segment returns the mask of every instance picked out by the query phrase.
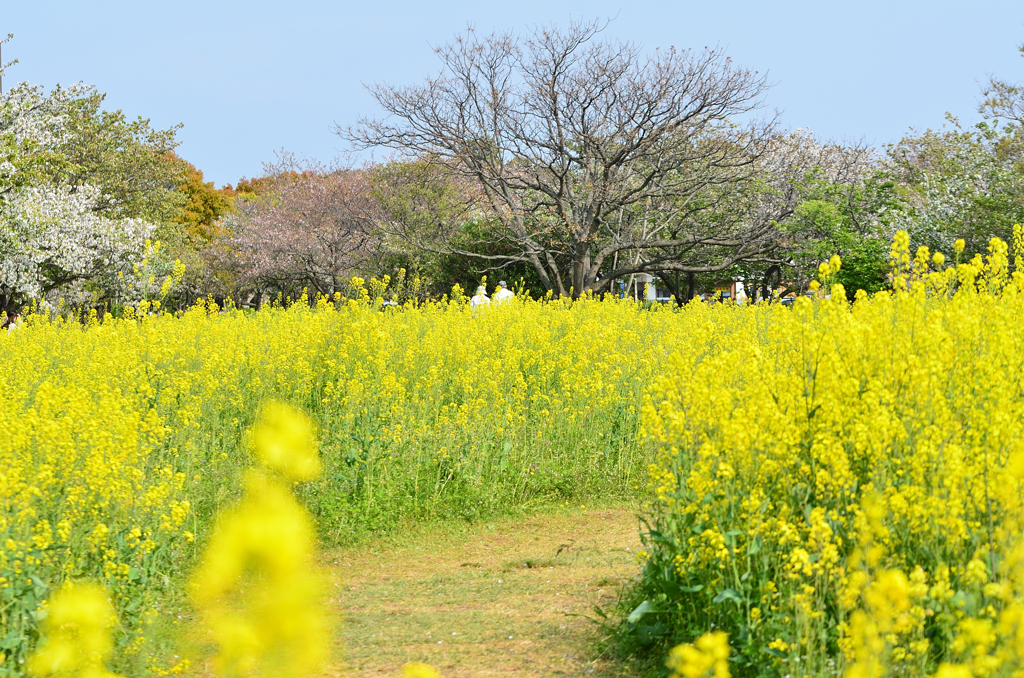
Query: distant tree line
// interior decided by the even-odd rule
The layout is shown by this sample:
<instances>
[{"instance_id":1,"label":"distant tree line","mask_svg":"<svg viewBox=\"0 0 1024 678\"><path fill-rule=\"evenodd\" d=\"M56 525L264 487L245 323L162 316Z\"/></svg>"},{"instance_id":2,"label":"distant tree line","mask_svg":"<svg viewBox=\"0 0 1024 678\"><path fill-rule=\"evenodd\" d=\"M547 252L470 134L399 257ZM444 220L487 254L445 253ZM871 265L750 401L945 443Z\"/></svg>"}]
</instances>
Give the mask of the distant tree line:
<instances>
[{"instance_id":1,"label":"distant tree line","mask_svg":"<svg viewBox=\"0 0 1024 678\"><path fill-rule=\"evenodd\" d=\"M966 256L985 252L992 236L1010 241L1013 223L1024 223L1024 86L994 79L985 88L980 122L966 126L951 116L941 130L916 131L881 149L818 140L807 130L786 130L761 108L768 86L765 76L739 67L718 50L654 52L603 38L601 23L574 22L565 30L539 29L525 36L467 32L438 50L441 72L421 85L370 87L384 114L336 132L359 148L390 148L393 158L359 167L321 164L282 153L261 176L218 189L175 152L177 127L161 130L102 108L103 95L81 84L51 91L21 83L0 98L0 305L12 314L31 302L115 311L140 304L183 307L204 296L254 307L270 299L350 294L353 277L403 280L396 293L425 298L474 287L484 274L536 295L575 296L636 289L635 280L655 276L681 303L726 281L744 280L750 294L802 292L821 262L837 252L844 262L838 277L850 294L886 288L889 244L896 230L907 229L916 245L951 253L954 239L966 240Z\"/></svg>"}]
</instances>

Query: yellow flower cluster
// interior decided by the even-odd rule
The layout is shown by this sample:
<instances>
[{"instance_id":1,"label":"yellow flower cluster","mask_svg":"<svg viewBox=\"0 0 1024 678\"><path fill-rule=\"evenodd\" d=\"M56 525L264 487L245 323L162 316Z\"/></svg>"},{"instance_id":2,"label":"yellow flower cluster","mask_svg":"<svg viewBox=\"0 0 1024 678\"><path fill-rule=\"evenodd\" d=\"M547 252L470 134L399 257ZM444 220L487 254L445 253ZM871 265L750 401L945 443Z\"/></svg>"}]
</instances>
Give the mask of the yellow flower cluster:
<instances>
[{"instance_id":1,"label":"yellow flower cluster","mask_svg":"<svg viewBox=\"0 0 1024 678\"><path fill-rule=\"evenodd\" d=\"M727 634L720 631L705 633L692 644L681 644L672 649L665 665L672 671L671 678L730 678L728 659L730 652Z\"/></svg>"},{"instance_id":2,"label":"yellow flower cluster","mask_svg":"<svg viewBox=\"0 0 1024 678\"><path fill-rule=\"evenodd\" d=\"M119 622L113 668L123 672L131 656L157 674L178 670L178 661L146 654L150 623L182 606L184 583L204 543L212 546L192 593L205 609L226 670L275 664L276 639L293 638L291 600L310 600L316 585L286 579L315 536L333 543L410 519L438 516L476 518L533 502L638 493L649 463L656 532L642 557L652 620L669 618L676 629L722 630L733 638L732 672L838 673L877 659L865 672L985 671L1014 664L1007 640L1023 622L1019 503L1024 339L1016 327L1024 314L1020 254L993 240L988 257L964 261L910 248L901 234L893 249L893 291L847 303L845 291L829 282L842 265L837 257L822 265L820 293L787 306L691 303L679 312L617 300L522 300L472 311L463 300L384 306L389 282L352 281L359 294L249 312L201 304L177 318L166 313L83 323L32 317L16 332L0 334L0 356L9 368L0 378L0 414L8 425L0 444L0 625L6 631L0 669L17 674L32 653L49 598L68 581L95 579L107 587ZM280 582L280 593L249 600L232 592L249 576ZM260 608L290 611L273 630L252 621ZM292 534L271 553L259 523ZM318 455L311 424L274 400L309 411L322 440ZM238 507L218 524L218 509L232 502Z\"/></svg>"},{"instance_id":3,"label":"yellow flower cluster","mask_svg":"<svg viewBox=\"0 0 1024 678\"><path fill-rule=\"evenodd\" d=\"M432 666L428 664L420 662L409 662L402 667L401 678L442 678L441 674Z\"/></svg>"},{"instance_id":4,"label":"yellow flower cluster","mask_svg":"<svg viewBox=\"0 0 1024 678\"><path fill-rule=\"evenodd\" d=\"M218 676L275 676L286 677L307 675L324 660L328 642L328 631L321 599L324 591L313 564L314 527L305 510L296 502L285 482L259 471L250 471L245 477L245 492L240 503L222 518L203 557L202 563L191 579L191 593L218 649L213 665ZM310 479L319 467L311 424L305 416L279 403L268 406L254 433L256 456L265 467L281 472L285 480Z\"/></svg>"},{"instance_id":5,"label":"yellow flower cluster","mask_svg":"<svg viewBox=\"0 0 1024 678\"><path fill-rule=\"evenodd\" d=\"M107 592L102 588L93 584L69 584L56 593L49 602L48 613L41 629L45 639L39 650L31 659L28 666L30 674L36 678L48 678L52 676L65 676L77 678L120 678L106 669L106 664L112 652L111 631L117 620Z\"/></svg>"},{"instance_id":6,"label":"yellow flower cluster","mask_svg":"<svg viewBox=\"0 0 1024 678\"><path fill-rule=\"evenodd\" d=\"M308 418L288 406L278 402L270 402L265 408L261 419L252 432L252 442L255 455L261 465L280 474L287 480L306 481L313 479L321 470L319 454L312 424Z\"/></svg>"},{"instance_id":7,"label":"yellow flower cluster","mask_svg":"<svg viewBox=\"0 0 1024 678\"><path fill-rule=\"evenodd\" d=\"M0 669L18 671L33 650L46 600L68 580L95 580L108 588L119 620L114 670L154 666L154 673L171 670L179 661L158 649L151 635L171 623L184 603L185 579L211 535L218 508L241 497L252 482L246 472L255 454L268 482L288 480L313 517L319 538L336 544L362 531L386 530L404 520L439 516L477 518L538 501L641 493L648 459L637 439L640 405L652 377L663 368L664 349L701 330L704 316L643 309L628 301L529 302L523 299L473 314L464 300L384 307L362 291L353 299L324 299L250 312L201 304L178 317L163 313L82 323L31 315L17 332L0 333L0 413L7 426L0 443L0 625L4 630ZM310 413L321 435L320 457L309 432L267 402L288 402ZM246 435L261 411L267 419ZM383 283L371 284L378 298Z\"/></svg>"},{"instance_id":8,"label":"yellow flower cluster","mask_svg":"<svg viewBox=\"0 0 1024 678\"><path fill-rule=\"evenodd\" d=\"M1022 669L1024 652L1009 651L1011 634L1024 627L1024 574L1015 574L1020 539L1019 494L1024 467L1024 393L1019 380L1024 371L1024 268L1010 264L1007 244L993 239L987 257L952 262L923 248L911 256L908 236L900 233L891 251L893 291L849 302L838 284L817 299L799 298L790 310L779 305L694 307L686 312L704 317L706 329L674 347L643 411L644 435L660 450L650 472L655 507L642 592L676 631L716 628L728 632L738 655L733 673L867 676L916 675L965 670L975 677ZM825 285L842 264L836 257L819 270Z\"/></svg>"},{"instance_id":9,"label":"yellow flower cluster","mask_svg":"<svg viewBox=\"0 0 1024 678\"><path fill-rule=\"evenodd\" d=\"M167 576L187 551L190 537L186 523L192 505L185 494L186 476L179 465L161 453L170 439L166 420L151 404L155 394L142 366L125 359L136 349L118 327L94 325L85 331L79 326L31 321L24 336L0 335L0 354L6 369L0 380L0 415L7 426L0 440L0 622L6 641L0 666L13 668L25 661L46 599L66 581L87 578L104 580L122 610L132 600L134 608L123 623L128 629L142 628L142 618L171 587Z\"/></svg>"},{"instance_id":10,"label":"yellow flower cluster","mask_svg":"<svg viewBox=\"0 0 1024 678\"><path fill-rule=\"evenodd\" d=\"M283 404L268 404L253 436L256 455L264 466L283 473L284 477L269 477L262 471L248 471L243 501L224 515L192 579L191 592L217 651L212 664L218 676L304 676L318 667L326 656L328 637L322 587L312 561L314 537L312 523L305 511L298 505L284 481L297 477L308 477L317 453L311 422L304 415ZM36 677L119 678L106 668L113 649L110 631L118 621L106 589L95 584L70 582L50 599L42 627L43 641L28 663L29 674ZM156 675L174 675L186 670L191 662L186 658L168 670L152 664L149 671Z\"/></svg>"}]
</instances>

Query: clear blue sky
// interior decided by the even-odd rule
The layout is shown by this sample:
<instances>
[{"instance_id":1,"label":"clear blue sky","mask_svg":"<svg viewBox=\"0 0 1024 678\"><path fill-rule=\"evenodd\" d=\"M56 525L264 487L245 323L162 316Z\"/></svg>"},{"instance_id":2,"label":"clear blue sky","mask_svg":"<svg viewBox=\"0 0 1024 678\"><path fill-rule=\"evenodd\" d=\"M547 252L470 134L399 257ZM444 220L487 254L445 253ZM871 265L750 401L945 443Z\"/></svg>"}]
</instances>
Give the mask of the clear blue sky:
<instances>
[{"instance_id":1,"label":"clear blue sky","mask_svg":"<svg viewBox=\"0 0 1024 678\"><path fill-rule=\"evenodd\" d=\"M980 85L991 75L1024 82L1024 62L1015 49L1024 39L1024 0L962 2L881 0L853 2L654 2L534 0L515 2L332 2L312 0L229 2L223 0L160 2L67 2L2 0L0 34L14 33L16 38L3 49L4 61L17 57L21 62L7 73L3 86L24 80L48 86L85 80L108 94L107 107L150 118L159 127L184 122L179 152L219 184L261 174L262 166L279 148L327 161L348 148L330 129L333 123L347 125L377 109L362 84L383 81L401 84L415 83L438 69L431 49L472 23L481 31L567 23L569 19L617 16L606 34L636 42L647 48L722 46L741 65L770 74L776 85L768 96L768 107L781 109L786 126L811 128L818 137L883 143L900 138L908 128L940 127L947 110L967 121L975 121Z\"/></svg>"}]
</instances>

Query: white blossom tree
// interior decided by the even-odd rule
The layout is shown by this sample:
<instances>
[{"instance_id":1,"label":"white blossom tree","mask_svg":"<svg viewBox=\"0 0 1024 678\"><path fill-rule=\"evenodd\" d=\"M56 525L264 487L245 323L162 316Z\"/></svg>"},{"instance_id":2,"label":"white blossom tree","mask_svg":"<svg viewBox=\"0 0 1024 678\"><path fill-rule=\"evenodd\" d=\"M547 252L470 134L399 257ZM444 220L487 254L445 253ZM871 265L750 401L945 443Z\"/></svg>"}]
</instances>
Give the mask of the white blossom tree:
<instances>
[{"instance_id":1,"label":"white blossom tree","mask_svg":"<svg viewBox=\"0 0 1024 678\"><path fill-rule=\"evenodd\" d=\"M92 280L119 270L129 270L133 263L141 259L145 241L155 228L153 224L134 218L111 219L98 213L97 204L104 196L98 188L87 184L72 185L61 180L64 160L59 150L69 134L67 124L69 107L92 93L93 88L78 84L66 88L58 87L48 94L40 87L22 83L0 96L0 309L10 314L15 312L28 301L76 283Z\"/></svg>"},{"instance_id":2,"label":"white blossom tree","mask_svg":"<svg viewBox=\"0 0 1024 678\"><path fill-rule=\"evenodd\" d=\"M971 127L963 127L955 117L947 116L948 124L940 130L927 130L921 134L912 133L888 149L889 169L898 183L905 187L905 201L892 216L894 225L909 232L915 244L950 253L956 239L964 238L968 255L985 252L992 236L1011 241L1013 224L1024 221L1024 182L1020 170L1024 155L1020 137L1013 125L1002 124L998 121L980 123Z\"/></svg>"}]
</instances>

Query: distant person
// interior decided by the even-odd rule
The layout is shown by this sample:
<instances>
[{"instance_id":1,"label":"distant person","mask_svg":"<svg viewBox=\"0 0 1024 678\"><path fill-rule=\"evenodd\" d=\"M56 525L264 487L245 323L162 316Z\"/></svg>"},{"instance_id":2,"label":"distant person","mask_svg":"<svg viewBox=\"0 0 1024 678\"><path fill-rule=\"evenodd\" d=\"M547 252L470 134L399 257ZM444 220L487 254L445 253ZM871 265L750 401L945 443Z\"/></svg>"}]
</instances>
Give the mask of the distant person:
<instances>
[{"instance_id":1,"label":"distant person","mask_svg":"<svg viewBox=\"0 0 1024 678\"><path fill-rule=\"evenodd\" d=\"M470 302L471 308L475 311L477 308L488 305L492 302L487 295L485 286L482 285L477 288L476 294L471 298Z\"/></svg>"},{"instance_id":2,"label":"distant person","mask_svg":"<svg viewBox=\"0 0 1024 678\"><path fill-rule=\"evenodd\" d=\"M5 317L4 322L0 325L0 329L5 329L9 332L20 327L20 319L21 317L19 313L8 313Z\"/></svg>"},{"instance_id":3,"label":"distant person","mask_svg":"<svg viewBox=\"0 0 1024 678\"><path fill-rule=\"evenodd\" d=\"M514 293L508 289L506 281L500 281L498 284L498 289L494 292L493 301L499 304L507 300L514 298Z\"/></svg>"}]
</instances>

